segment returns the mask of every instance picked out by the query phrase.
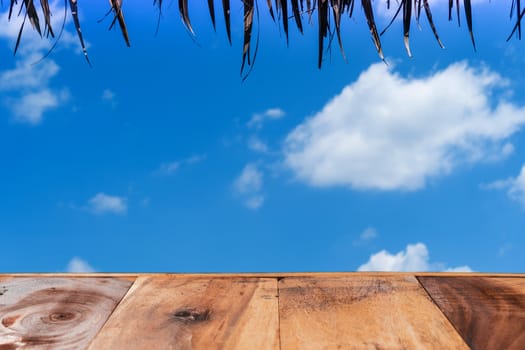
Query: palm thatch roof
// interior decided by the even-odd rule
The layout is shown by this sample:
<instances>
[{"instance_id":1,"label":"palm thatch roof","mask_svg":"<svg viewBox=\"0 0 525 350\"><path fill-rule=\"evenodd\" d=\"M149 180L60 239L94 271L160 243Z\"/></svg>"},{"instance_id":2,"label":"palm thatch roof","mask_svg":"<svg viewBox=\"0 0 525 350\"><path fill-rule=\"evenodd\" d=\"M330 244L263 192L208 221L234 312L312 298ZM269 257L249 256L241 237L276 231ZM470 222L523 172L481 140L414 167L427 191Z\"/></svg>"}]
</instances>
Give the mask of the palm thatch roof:
<instances>
[{"instance_id":1,"label":"palm thatch roof","mask_svg":"<svg viewBox=\"0 0 525 350\"><path fill-rule=\"evenodd\" d=\"M289 22L293 20L299 32L303 33L303 21L305 16L310 21L316 17L318 29L318 67L321 68L325 46L329 46L336 36L343 57L344 53L341 37L341 22L344 17L353 17L358 7L362 10L367 22L373 42L380 58L384 59L380 37L398 17L402 17L404 41L408 56L411 55L409 41L411 26L414 19L418 24L423 12L439 45L443 47L433 19L429 0L398 0L395 4L391 4L391 0L386 0L385 5L389 10L391 5L397 8L389 25L380 33L377 28L372 0L362 0L357 5L355 0L266 0L264 5L275 22L280 22L288 42ZM8 21L17 16L22 16L23 20L20 27L14 50L16 55L27 20L40 36L55 38L56 33L51 22L51 8L49 0L9 0ZM241 74L249 72L257 55L259 39L258 33L253 39L254 19L259 20L259 5L257 0L241 0L244 16L243 23L244 31ZM475 45L473 30L471 0L448 0L448 19L452 20L456 16L459 25L461 13L463 12L474 49ZM109 0L110 9L107 14L113 16L110 29L118 25L126 44L130 47L130 40L124 15L123 0ZM79 18L78 0L64 0L64 4L73 21L85 58L89 61ZM511 0L510 14L513 19L513 26L507 39L508 41L515 35L521 40L521 23L525 13L520 0ZM179 13L186 29L194 35L189 12L188 0L177 0ZM231 0L221 0L221 11L224 18L226 34L231 45L231 21L230 16ZM208 9L214 30L216 26L216 7L215 0L207 0ZM159 9L159 19L166 1L154 0L153 5ZM56 38L60 38L62 27ZM39 1L40 9L36 8Z\"/></svg>"}]
</instances>

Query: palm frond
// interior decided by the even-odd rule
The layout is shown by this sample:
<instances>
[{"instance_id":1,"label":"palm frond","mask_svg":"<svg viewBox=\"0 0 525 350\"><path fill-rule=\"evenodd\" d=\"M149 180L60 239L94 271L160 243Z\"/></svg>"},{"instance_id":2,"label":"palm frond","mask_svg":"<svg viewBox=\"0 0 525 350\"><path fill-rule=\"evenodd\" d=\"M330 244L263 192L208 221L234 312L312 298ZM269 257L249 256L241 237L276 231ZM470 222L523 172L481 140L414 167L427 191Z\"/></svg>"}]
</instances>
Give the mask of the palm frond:
<instances>
[{"instance_id":1,"label":"palm frond","mask_svg":"<svg viewBox=\"0 0 525 350\"><path fill-rule=\"evenodd\" d=\"M289 20L293 19L299 32L304 33L303 15L307 14L310 23L317 10L318 42L318 67L321 67L326 45L330 46L335 33L343 58L345 58L341 29L342 19L345 15L351 18L354 14L355 0L266 0L268 12L275 22L281 22L287 45L289 41ZM408 56L412 55L409 42L411 25L413 17L418 25L423 9L432 32L440 47L444 47L436 28L428 0L398 0L399 5L390 22L381 33L378 33L372 0L361 0L361 7L369 29L372 40L380 58L384 60L384 56L380 38L401 13L404 43ZM42 37L56 37L51 21L52 15L49 0L10 0L8 12L8 21L16 15L22 18L14 49L15 55L19 48L28 20L32 28ZM253 36L254 19L258 19L258 0L241 0L243 7L243 43L241 69L241 75L245 78L252 68L257 55L259 39L259 29L257 25L257 36ZM461 26L461 5L463 8L465 22L475 51L476 48L473 26L473 12L471 0L448 0L448 19L452 20L454 9L457 17L458 25ZM113 28L118 24L126 45L130 47L130 40L123 12L123 0L109 0L110 8L113 18L109 28ZM521 25L525 12L520 0L511 0L510 16L515 19L508 41L514 36L521 40ZM79 20L77 0L64 0L64 4L69 9L78 38L86 59L89 63L86 47ZM178 0L178 9L183 23L190 33L194 34L189 11L189 0ZM231 22L231 0L221 0L221 4L228 41L232 43ZM215 2L220 0L207 0L209 15L214 29L216 29ZM159 22L162 12L163 0L153 0L153 5L159 9ZM386 6L390 9L390 0L386 0ZM35 3L38 1L40 5L38 11ZM251 45L255 39L255 49Z\"/></svg>"},{"instance_id":2,"label":"palm frond","mask_svg":"<svg viewBox=\"0 0 525 350\"><path fill-rule=\"evenodd\" d=\"M91 65L88 55L86 47L80 25L80 23L78 15L78 11L77 0L69 0L70 7L71 13L76 31L80 42L83 53L89 65Z\"/></svg>"}]
</instances>

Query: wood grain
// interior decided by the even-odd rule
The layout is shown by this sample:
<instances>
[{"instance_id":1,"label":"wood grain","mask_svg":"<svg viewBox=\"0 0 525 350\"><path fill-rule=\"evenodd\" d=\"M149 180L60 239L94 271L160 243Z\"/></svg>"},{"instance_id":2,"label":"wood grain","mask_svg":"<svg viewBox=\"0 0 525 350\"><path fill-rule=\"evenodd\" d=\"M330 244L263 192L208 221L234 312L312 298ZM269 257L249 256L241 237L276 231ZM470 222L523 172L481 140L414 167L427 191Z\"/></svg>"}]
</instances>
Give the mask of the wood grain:
<instances>
[{"instance_id":1,"label":"wood grain","mask_svg":"<svg viewBox=\"0 0 525 350\"><path fill-rule=\"evenodd\" d=\"M280 331L282 349L438 349L469 349L465 343L431 300L417 281L414 276L368 277L363 276L359 278L342 278L328 279L306 278L286 278L279 281Z\"/></svg>"},{"instance_id":2,"label":"wood grain","mask_svg":"<svg viewBox=\"0 0 525 350\"><path fill-rule=\"evenodd\" d=\"M276 279L208 278L176 278L165 276L163 277L140 277L91 345L90 349L176 349L180 350L191 349L278 349L278 312L277 283Z\"/></svg>"},{"instance_id":3,"label":"wood grain","mask_svg":"<svg viewBox=\"0 0 525 350\"><path fill-rule=\"evenodd\" d=\"M420 281L432 298L455 327L465 341L472 349L517 350L525 349L525 278L451 277L419 277Z\"/></svg>"},{"instance_id":4,"label":"wood grain","mask_svg":"<svg viewBox=\"0 0 525 350\"><path fill-rule=\"evenodd\" d=\"M85 349L101 328L111 313L127 291L132 283L131 281L111 278L11 278L0 280L0 350L19 349Z\"/></svg>"}]
</instances>

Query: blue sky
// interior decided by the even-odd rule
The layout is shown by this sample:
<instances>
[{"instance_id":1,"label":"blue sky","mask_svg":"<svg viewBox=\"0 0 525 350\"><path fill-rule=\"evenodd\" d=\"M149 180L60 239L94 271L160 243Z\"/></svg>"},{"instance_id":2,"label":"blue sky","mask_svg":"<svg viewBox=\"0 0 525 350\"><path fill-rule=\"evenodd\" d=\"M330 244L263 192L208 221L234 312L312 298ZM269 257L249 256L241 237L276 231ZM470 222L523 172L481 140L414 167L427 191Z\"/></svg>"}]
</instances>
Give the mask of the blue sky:
<instances>
[{"instance_id":1,"label":"blue sky","mask_svg":"<svg viewBox=\"0 0 525 350\"><path fill-rule=\"evenodd\" d=\"M49 47L50 43L25 34L19 54L12 58L17 24L6 25L4 6L0 36L0 241L3 246L0 272L123 271L217 272L252 271L458 270L523 272L525 240L525 98L521 91L525 83L525 46L519 40L504 42L512 27L508 18L509 4L474 2L476 53L472 48L466 27L446 21L447 11L443 1L433 4L435 20L446 48L439 49L425 20L411 32L412 59L406 56L399 22L382 37L388 67L378 59L361 12L343 24L346 64L335 45L317 70L317 35L315 25L309 25L302 36L290 25L290 47L261 4L260 48L254 70L246 81L241 83L242 6L232 7L233 47L229 47L221 19L214 33L205 7L190 7L195 40L184 30L175 6L166 7L159 33L155 37L156 11L150 4L124 4L133 47L126 48L117 30L108 32L109 20L97 23L107 9L81 3L81 18L93 68L85 64L70 22L56 50L40 64L32 65ZM381 28L389 22L386 14L377 13ZM55 19L59 23L61 11L57 5Z\"/></svg>"}]
</instances>

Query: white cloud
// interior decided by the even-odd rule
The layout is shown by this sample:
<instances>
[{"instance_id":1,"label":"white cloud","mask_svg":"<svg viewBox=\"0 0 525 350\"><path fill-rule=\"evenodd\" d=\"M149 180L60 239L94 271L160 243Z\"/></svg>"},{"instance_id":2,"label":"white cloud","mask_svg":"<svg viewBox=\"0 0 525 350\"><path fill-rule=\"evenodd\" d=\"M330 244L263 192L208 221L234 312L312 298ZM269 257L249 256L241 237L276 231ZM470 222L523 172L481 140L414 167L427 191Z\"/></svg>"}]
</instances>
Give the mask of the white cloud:
<instances>
[{"instance_id":1,"label":"white cloud","mask_svg":"<svg viewBox=\"0 0 525 350\"><path fill-rule=\"evenodd\" d=\"M245 204L248 208L253 209L259 209L264 202L264 197L261 193L262 188L263 184L263 173L258 169L257 164L251 163L246 165L243 169L241 173L234 182L234 186L235 190L245 198Z\"/></svg>"},{"instance_id":2,"label":"white cloud","mask_svg":"<svg viewBox=\"0 0 525 350\"><path fill-rule=\"evenodd\" d=\"M178 170L180 166L180 162L176 161L172 161L174 162L168 162L161 164L161 165L157 171L158 174L163 175L170 175L174 173Z\"/></svg>"},{"instance_id":3,"label":"white cloud","mask_svg":"<svg viewBox=\"0 0 525 350\"><path fill-rule=\"evenodd\" d=\"M43 61L37 65L30 64L38 59L36 55L32 55L22 60L16 61L15 68L5 71L0 74L0 91L9 91L21 89L39 88L43 85L47 85L52 78L58 74L60 68L53 60L47 60Z\"/></svg>"},{"instance_id":4,"label":"white cloud","mask_svg":"<svg viewBox=\"0 0 525 350\"><path fill-rule=\"evenodd\" d=\"M109 89L104 89L106 90L103 90L101 97L103 101L110 105L111 107L115 108L117 105L116 95L115 92Z\"/></svg>"},{"instance_id":5,"label":"white cloud","mask_svg":"<svg viewBox=\"0 0 525 350\"><path fill-rule=\"evenodd\" d=\"M255 210L259 209L263 204L264 202L264 196L260 195L256 195L251 197L250 197L245 201L245 205L249 208Z\"/></svg>"},{"instance_id":6,"label":"white cloud","mask_svg":"<svg viewBox=\"0 0 525 350\"><path fill-rule=\"evenodd\" d=\"M248 141L248 148L253 151L261 153L267 153L269 149L268 148L267 144L265 143L257 137L253 135Z\"/></svg>"},{"instance_id":7,"label":"white cloud","mask_svg":"<svg viewBox=\"0 0 525 350\"><path fill-rule=\"evenodd\" d=\"M68 263L67 272L72 273L90 273L95 272L95 269L91 266L84 260L78 257L75 257Z\"/></svg>"},{"instance_id":8,"label":"white cloud","mask_svg":"<svg viewBox=\"0 0 525 350\"><path fill-rule=\"evenodd\" d=\"M235 181L235 186L236 190L240 193L247 193L258 192L262 188L263 182L263 174L258 168L256 164L250 163L245 166L239 176Z\"/></svg>"},{"instance_id":9,"label":"white cloud","mask_svg":"<svg viewBox=\"0 0 525 350\"><path fill-rule=\"evenodd\" d=\"M102 99L105 101L111 102L112 101L115 99L116 95L113 91L109 89L105 89L102 94Z\"/></svg>"},{"instance_id":10,"label":"white cloud","mask_svg":"<svg viewBox=\"0 0 525 350\"><path fill-rule=\"evenodd\" d=\"M269 109L264 112L264 116L268 118L269 119L279 119L285 116L285 112L282 109L278 108L272 108L270 109Z\"/></svg>"},{"instance_id":11,"label":"white cloud","mask_svg":"<svg viewBox=\"0 0 525 350\"><path fill-rule=\"evenodd\" d=\"M158 169L153 174L160 175L165 175L163 176L171 175L178 171L182 165L186 164L187 165L191 165L199 163L206 159L206 154L196 154L198 155L193 155L185 159L178 161L174 161L162 163Z\"/></svg>"},{"instance_id":12,"label":"white cloud","mask_svg":"<svg viewBox=\"0 0 525 350\"><path fill-rule=\"evenodd\" d=\"M447 272L473 272L473 271L469 266L465 265L461 266L460 266L452 268L448 268L444 271Z\"/></svg>"},{"instance_id":13,"label":"white cloud","mask_svg":"<svg viewBox=\"0 0 525 350\"><path fill-rule=\"evenodd\" d=\"M347 86L320 111L295 128L286 138L284 149L285 163L299 179L313 186L346 186L357 189L398 190L415 190L423 188L429 179L449 174L458 166L464 163L473 163L501 158L511 153L512 145L506 140L525 123L525 108L517 106L496 97L497 89L503 87L506 82L497 74L488 70L476 70L463 63L458 63L424 78L404 78L389 69L382 63L373 65L360 76L356 82Z\"/></svg>"},{"instance_id":14,"label":"white cloud","mask_svg":"<svg viewBox=\"0 0 525 350\"><path fill-rule=\"evenodd\" d=\"M198 155L194 155L186 159L185 158L185 163L190 164L194 164L199 163L205 160L207 156L205 155L207 154L196 154Z\"/></svg>"},{"instance_id":15,"label":"white cloud","mask_svg":"<svg viewBox=\"0 0 525 350\"><path fill-rule=\"evenodd\" d=\"M443 270L450 272L472 272L471 268L467 266L456 267L445 269L441 263L430 263L428 250L425 244L421 243L417 243L415 244L408 244L405 250L403 250L395 254L392 254L385 250L372 254L367 262L359 267L357 271L406 271L417 272Z\"/></svg>"},{"instance_id":16,"label":"white cloud","mask_svg":"<svg viewBox=\"0 0 525 350\"><path fill-rule=\"evenodd\" d=\"M37 125L41 123L45 111L57 107L62 102L67 100L69 96L68 90L53 92L48 89L43 89L36 92L29 92L20 96L18 99L7 99L6 103L10 108L14 116L16 121L33 125Z\"/></svg>"},{"instance_id":17,"label":"white cloud","mask_svg":"<svg viewBox=\"0 0 525 350\"><path fill-rule=\"evenodd\" d=\"M348 238L341 239L339 243L338 241L338 246L346 246L350 240L348 239L353 236L352 245L357 247L367 245L371 243L372 241L378 237L378 234L376 229L372 227L368 227L360 233L358 238L356 240L355 235L344 236Z\"/></svg>"},{"instance_id":18,"label":"white cloud","mask_svg":"<svg viewBox=\"0 0 525 350\"><path fill-rule=\"evenodd\" d=\"M253 114L252 118L248 121L247 126L251 128L253 127L258 128L262 127L262 125L265 121L270 120L275 120L283 118L285 116L285 112L282 109L278 108L271 108L262 113L257 113Z\"/></svg>"},{"instance_id":19,"label":"white cloud","mask_svg":"<svg viewBox=\"0 0 525 350\"><path fill-rule=\"evenodd\" d=\"M127 206L126 199L122 197L108 195L104 193L99 193L89 200L89 207L91 211L97 214L104 214L108 213L117 214L125 214L127 211Z\"/></svg>"},{"instance_id":20,"label":"white cloud","mask_svg":"<svg viewBox=\"0 0 525 350\"><path fill-rule=\"evenodd\" d=\"M0 73L0 90L3 94L3 102L13 113L14 121L34 125L40 124L46 112L56 108L68 100L69 93L66 88L55 89L51 87L51 80L58 75L60 68L50 56L41 62L40 60L52 46L52 42L48 40L43 40L26 24L19 49L13 67ZM8 9L0 15L0 39L6 40L10 45L14 45L24 16L17 17L16 12L10 21L7 20ZM73 34L65 30L56 49L70 48L77 43ZM61 16L53 16L52 21L54 28L58 30L61 26ZM63 13L63 9L59 8L56 1L50 5L53 14Z\"/></svg>"},{"instance_id":21,"label":"white cloud","mask_svg":"<svg viewBox=\"0 0 525 350\"><path fill-rule=\"evenodd\" d=\"M361 233L360 238L363 241L368 241L376 238L377 236L377 232L374 228L370 227L368 228L367 228Z\"/></svg>"},{"instance_id":22,"label":"white cloud","mask_svg":"<svg viewBox=\"0 0 525 350\"><path fill-rule=\"evenodd\" d=\"M499 189L506 190L509 197L514 200L520 203L525 207L525 165L523 165L519 174L516 178L511 177L507 179L495 181L487 185L483 185L484 188L489 189Z\"/></svg>"}]
</instances>

